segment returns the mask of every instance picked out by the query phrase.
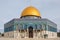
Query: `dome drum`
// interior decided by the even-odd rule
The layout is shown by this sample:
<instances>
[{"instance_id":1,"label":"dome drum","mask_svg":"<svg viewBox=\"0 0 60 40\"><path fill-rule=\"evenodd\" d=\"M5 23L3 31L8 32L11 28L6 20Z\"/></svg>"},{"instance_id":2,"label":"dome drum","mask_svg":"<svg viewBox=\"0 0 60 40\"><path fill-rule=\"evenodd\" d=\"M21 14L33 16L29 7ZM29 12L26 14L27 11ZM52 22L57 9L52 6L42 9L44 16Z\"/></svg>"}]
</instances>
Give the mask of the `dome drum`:
<instances>
[{"instance_id":1,"label":"dome drum","mask_svg":"<svg viewBox=\"0 0 60 40\"><path fill-rule=\"evenodd\" d=\"M28 15L20 17L21 18L25 17L23 18L28 17L34 17L41 18L41 17L34 15Z\"/></svg>"}]
</instances>

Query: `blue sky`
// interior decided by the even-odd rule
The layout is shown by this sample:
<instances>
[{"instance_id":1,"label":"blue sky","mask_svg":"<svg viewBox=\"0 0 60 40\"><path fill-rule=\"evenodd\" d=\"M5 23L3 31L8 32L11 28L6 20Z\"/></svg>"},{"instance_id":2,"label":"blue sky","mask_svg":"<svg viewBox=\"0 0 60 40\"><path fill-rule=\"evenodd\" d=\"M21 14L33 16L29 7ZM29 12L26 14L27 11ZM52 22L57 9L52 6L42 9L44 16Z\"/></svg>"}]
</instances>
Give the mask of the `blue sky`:
<instances>
[{"instance_id":1,"label":"blue sky","mask_svg":"<svg viewBox=\"0 0 60 40\"><path fill-rule=\"evenodd\" d=\"M4 28L4 24L9 21L13 19L14 18L19 18L23 9L26 8L26 7L31 5L35 7L40 11L42 18L46 18L49 19L57 24L59 30L60 28L60 0L31 0L33 1L29 0L0 0L0 29L3 29ZM31 1L31 2L30 3L30 1Z\"/></svg>"}]
</instances>

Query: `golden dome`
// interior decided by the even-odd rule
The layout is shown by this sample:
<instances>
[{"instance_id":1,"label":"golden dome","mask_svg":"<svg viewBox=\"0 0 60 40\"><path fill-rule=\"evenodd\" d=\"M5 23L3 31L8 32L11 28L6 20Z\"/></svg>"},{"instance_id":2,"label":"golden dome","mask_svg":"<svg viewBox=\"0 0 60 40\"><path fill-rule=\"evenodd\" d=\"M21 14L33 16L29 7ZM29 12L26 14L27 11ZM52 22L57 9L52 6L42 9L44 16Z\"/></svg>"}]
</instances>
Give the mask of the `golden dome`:
<instances>
[{"instance_id":1,"label":"golden dome","mask_svg":"<svg viewBox=\"0 0 60 40\"><path fill-rule=\"evenodd\" d=\"M40 12L35 8L31 6L26 8L25 8L22 13L21 16L21 17L26 16L36 16L41 17Z\"/></svg>"}]
</instances>

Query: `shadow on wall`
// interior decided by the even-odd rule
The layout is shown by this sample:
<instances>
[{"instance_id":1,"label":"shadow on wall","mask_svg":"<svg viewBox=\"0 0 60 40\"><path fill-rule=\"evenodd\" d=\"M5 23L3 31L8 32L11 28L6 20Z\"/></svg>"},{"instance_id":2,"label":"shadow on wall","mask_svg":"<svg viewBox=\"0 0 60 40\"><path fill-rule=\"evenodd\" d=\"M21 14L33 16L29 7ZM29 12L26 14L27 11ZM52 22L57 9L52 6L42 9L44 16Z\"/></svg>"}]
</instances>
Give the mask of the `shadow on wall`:
<instances>
[{"instance_id":1,"label":"shadow on wall","mask_svg":"<svg viewBox=\"0 0 60 40\"><path fill-rule=\"evenodd\" d=\"M4 34L2 33L0 33L0 37L4 37Z\"/></svg>"},{"instance_id":2,"label":"shadow on wall","mask_svg":"<svg viewBox=\"0 0 60 40\"><path fill-rule=\"evenodd\" d=\"M57 35L57 37L60 37L60 32L58 32Z\"/></svg>"}]
</instances>

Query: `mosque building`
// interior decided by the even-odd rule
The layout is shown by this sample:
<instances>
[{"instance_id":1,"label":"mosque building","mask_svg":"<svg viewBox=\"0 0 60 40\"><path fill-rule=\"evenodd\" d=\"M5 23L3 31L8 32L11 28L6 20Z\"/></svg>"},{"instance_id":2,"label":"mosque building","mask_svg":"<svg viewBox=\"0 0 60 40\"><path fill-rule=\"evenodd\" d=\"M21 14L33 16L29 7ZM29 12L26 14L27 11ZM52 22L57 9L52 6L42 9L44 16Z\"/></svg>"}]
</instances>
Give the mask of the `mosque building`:
<instances>
[{"instance_id":1,"label":"mosque building","mask_svg":"<svg viewBox=\"0 0 60 40\"><path fill-rule=\"evenodd\" d=\"M20 18L15 18L8 22L4 24L4 37L17 38L17 37L20 38L56 38L57 36L57 24L56 24L48 19L44 18L41 17L40 11L36 8L32 6L30 6L26 8L22 11L21 16Z\"/></svg>"}]
</instances>

